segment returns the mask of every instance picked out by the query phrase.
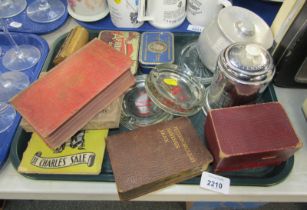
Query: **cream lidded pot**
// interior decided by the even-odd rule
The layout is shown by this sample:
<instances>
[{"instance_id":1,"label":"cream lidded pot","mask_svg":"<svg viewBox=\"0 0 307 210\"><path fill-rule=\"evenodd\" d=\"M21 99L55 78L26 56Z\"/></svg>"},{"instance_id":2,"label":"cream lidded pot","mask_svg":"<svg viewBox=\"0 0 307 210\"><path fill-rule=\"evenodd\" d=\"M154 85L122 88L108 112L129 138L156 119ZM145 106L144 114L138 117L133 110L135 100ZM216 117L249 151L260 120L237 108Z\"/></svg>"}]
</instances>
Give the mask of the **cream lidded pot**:
<instances>
[{"instance_id":1,"label":"cream lidded pot","mask_svg":"<svg viewBox=\"0 0 307 210\"><path fill-rule=\"evenodd\" d=\"M268 49L272 47L273 43L273 36L272 32L270 28L263 19L256 14L251 11L241 7L233 6L229 6L221 10L216 18L210 23L208 27L203 30L199 37L198 42L198 46L197 50L202 63L211 71L214 73L219 54L229 45L233 43L240 42L253 42L261 44L264 48Z\"/></svg>"},{"instance_id":2,"label":"cream lidded pot","mask_svg":"<svg viewBox=\"0 0 307 210\"><path fill-rule=\"evenodd\" d=\"M275 68L272 57L268 51L262 46L256 43L237 42L225 48L219 56L211 85L206 89L205 98L206 102L203 110L205 114L212 109L234 106L252 103L255 103L258 98L263 92L271 81L275 72Z\"/></svg>"}]
</instances>

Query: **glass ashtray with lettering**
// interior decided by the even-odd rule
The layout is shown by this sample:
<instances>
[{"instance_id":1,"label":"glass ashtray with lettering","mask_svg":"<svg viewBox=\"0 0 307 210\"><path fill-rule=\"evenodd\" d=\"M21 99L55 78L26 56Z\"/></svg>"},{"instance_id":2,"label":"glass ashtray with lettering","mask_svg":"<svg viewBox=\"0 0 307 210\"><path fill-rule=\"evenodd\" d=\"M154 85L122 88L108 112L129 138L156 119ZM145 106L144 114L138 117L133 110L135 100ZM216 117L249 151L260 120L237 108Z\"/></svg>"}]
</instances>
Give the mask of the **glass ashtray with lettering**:
<instances>
[{"instance_id":1,"label":"glass ashtray with lettering","mask_svg":"<svg viewBox=\"0 0 307 210\"><path fill-rule=\"evenodd\" d=\"M145 80L148 75L137 75L136 78L136 82L135 86L130 89L125 95L123 99L122 107L122 111L120 124L130 130L140 127L143 127L154 124L164 121L172 119L173 115L168 113L164 111L160 108L154 103L152 101L149 97L146 91L145 86Z\"/></svg>"},{"instance_id":2,"label":"glass ashtray with lettering","mask_svg":"<svg viewBox=\"0 0 307 210\"><path fill-rule=\"evenodd\" d=\"M205 90L204 86L196 79L185 73L180 70L178 65L172 64L162 64L155 67L149 74L145 81L145 88L147 93L150 98L155 104L157 106L166 112L176 116L190 116L194 115L204 106L205 100L204 94Z\"/></svg>"}]
</instances>

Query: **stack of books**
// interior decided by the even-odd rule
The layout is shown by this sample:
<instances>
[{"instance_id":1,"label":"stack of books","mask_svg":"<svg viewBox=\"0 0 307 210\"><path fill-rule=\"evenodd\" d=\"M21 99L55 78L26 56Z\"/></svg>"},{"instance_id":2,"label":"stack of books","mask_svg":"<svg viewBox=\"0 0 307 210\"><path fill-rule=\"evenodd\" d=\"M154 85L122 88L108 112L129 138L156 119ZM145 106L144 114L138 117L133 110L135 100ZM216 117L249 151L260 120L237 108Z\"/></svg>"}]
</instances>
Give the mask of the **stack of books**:
<instances>
[{"instance_id":1,"label":"stack of books","mask_svg":"<svg viewBox=\"0 0 307 210\"><path fill-rule=\"evenodd\" d=\"M132 63L129 57L117 51L104 42L94 38L93 40L69 57L56 66L45 76L41 78L11 100L11 103L22 116L31 126L36 133L52 148L58 147L65 142L79 130L85 126L96 114L100 112L118 98L131 86L135 83L135 79L129 70Z\"/></svg>"}]
</instances>

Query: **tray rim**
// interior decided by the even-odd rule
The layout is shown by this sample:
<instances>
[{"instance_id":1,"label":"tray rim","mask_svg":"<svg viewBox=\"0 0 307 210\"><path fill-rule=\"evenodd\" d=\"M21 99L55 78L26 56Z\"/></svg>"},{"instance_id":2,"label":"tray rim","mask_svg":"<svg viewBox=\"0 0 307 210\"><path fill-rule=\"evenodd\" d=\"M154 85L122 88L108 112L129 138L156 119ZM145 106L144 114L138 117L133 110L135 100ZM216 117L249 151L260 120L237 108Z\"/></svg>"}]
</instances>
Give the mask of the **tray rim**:
<instances>
[{"instance_id":1,"label":"tray rim","mask_svg":"<svg viewBox=\"0 0 307 210\"><path fill-rule=\"evenodd\" d=\"M231 177L231 186L271 186L277 184L281 182L289 175L292 170L294 163L294 155L286 161L277 166L272 166L278 168L281 172L273 176L265 178L253 178L245 177L247 178L237 177ZM54 174L31 174L19 173L24 176L31 179L38 180L46 180L69 181L77 181L100 182L114 182L114 178L113 174L106 173L102 175L86 175ZM16 132L11 148L10 154L10 158L12 162L15 169L17 170L20 160L17 153L17 143L19 137L23 131L23 130L20 126ZM49 54L41 71L46 71L51 62L52 57L55 56L54 51L56 50L56 46L67 36L69 32L67 32L56 39L53 44L49 52ZM277 101L276 93L272 84L270 84L267 89L273 101ZM188 180L177 184L189 184L196 185L195 180L199 183L201 178L195 177L192 182ZM89 30L89 34L97 33L97 36L100 31L93 30ZM186 35L185 33L179 32L178 34ZM69 177L71 179L65 179ZM195 34L190 33L194 36Z\"/></svg>"},{"instance_id":2,"label":"tray rim","mask_svg":"<svg viewBox=\"0 0 307 210\"><path fill-rule=\"evenodd\" d=\"M100 20L93 22L87 22L74 19L80 25L84 27L89 30L121 30L125 31L128 30L132 30L141 32L146 31L161 31L180 32L189 33L192 31L187 30L187 27L192 24L185 18L184 22L180 25L175 28L169 29L160 29L156 28L148 23L148 21L145 22L141 27L137 28L119 28L115 26L114 25L111 20L110 15L109 13L106 17ZM272 24L273 19L281 6L281 3L276 3L276 2L273 4L269 2L259 1L255 1L250 4L252 5L247 5L245 1L239 0L233 0L233 6L238 6L249 9L250 10L255 13L263 19L268 25ZM264 10L258 8L263 8L264 5L269 5L268 9ZM268 10L272 11L270 12L272 13L267 13ZM98 26L96 25L99 24Z\"/></svg>"},{"instance_id":3,"label":"tray rim","mask_svg":"<svg viewBox=\"0 0 307 210\"><path fill-rule=\"evenodd\" d=\"M11 32L12 36L22 36L22 37L26 36L30 38L32 38L36 40L40 43L42 49L41 53L41 57L39 61L33 69L32 72L38 71L37 75L33 74L33 80L31 84L36 81L39 76L46 61L48 54L49 50L49 46L46 40L39 36L35 34L25 34L17 32ZM18 129L21 118L20 114L17 111L15 119L17 121L15 125L13 124L15 127L12 133L12 138L10 139L5 138L5 140L2 139L1 141L5 141L6 142L2 144L0 148L0 170L4 165L9 156L11 145L13 140L14 140L17 129ZM3 32L0 32L0 36L5 36ZM9 134L6 135L10 135L11 133Z\"/></svg>"},{"instance_id":4,"label":"tray rim","mask_svg":"<svg viewBox=\"0 0 307 210\"><path fill-rule=\"evenodd\" d=\"M9 157L16 172L22 175L27 178L34 180L42 180L71 181L75 181L98 182L115 182L114 175L109 173L102 174L96 175L84 175L62 174L31 174L21 173L17 170L21 160L19 158L17 152L17 148L18 140L22 132L26 132L19 126L14 137L10 151ZM285 180L291 172L294 165L294 156L291 156L288 160L283 162L277 166L271 166L277 168L281 172L273 176L265 178L252 178L246 177L246 178L231 176L224 176L231 179L231 186L252 186L267 187L275 185ZM200 176L187 180L176 184L182 184L197 185L200 181Z\"/></svg>"},{"instance_id":5,"label":"tray rim","mask_svg":"<svg viewBox=\"0 0 307 210\"><path fill-rule=\"evenodd\" d=\"M69 15L67 9L67 1L65 0L60 0L64 3L65 7L65 11L64 16L59 19L54 22L56 22L58 23L55 27L50 29L50 27L46 26L46 30L23 30L19 28L9 27L9 31L12 32L18 33L35 34L42 35L50 33L56 30L65 24L65 23L68 19ZM9 22L14 22L17 16L18 17L22 15L22 14L26 12L27 7L21 13L13 17L9 18L11 21ZM33 23L41 25L39 24L42 24L47 25L48 23L37 23L33 22ZM28 18L27 19L31 25L32 21ZM29 1L30 0L25 0L27 1L27 5L28 7ZM2 32L2 30L0 27L0 32ZM53 24L53 22L49 23L50 24Z\"/></svg>"}]
</instances>

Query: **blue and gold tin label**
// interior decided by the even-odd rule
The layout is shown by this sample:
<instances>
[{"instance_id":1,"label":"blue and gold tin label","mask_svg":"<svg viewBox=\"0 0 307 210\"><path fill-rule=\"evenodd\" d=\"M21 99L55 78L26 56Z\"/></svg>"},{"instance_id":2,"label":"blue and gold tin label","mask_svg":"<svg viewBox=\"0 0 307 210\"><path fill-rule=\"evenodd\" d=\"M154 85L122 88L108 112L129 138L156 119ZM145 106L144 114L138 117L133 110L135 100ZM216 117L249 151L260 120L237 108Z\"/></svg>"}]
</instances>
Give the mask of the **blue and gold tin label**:
<instances>
[{"instance_id":1,"label":"blue and gold tin label","mask_svg":"<svg viewBox=\"0 0 307 210\"><path fill-rule=\"evenodd\" d=\"M142 34L141 41L140 51L139 62L141 63L142 67L147 67L154 66L159 64L168 63L173 63L174 61L174 38L173 33L167 32L145 32Z\"/></svg>"}]
</instances>

